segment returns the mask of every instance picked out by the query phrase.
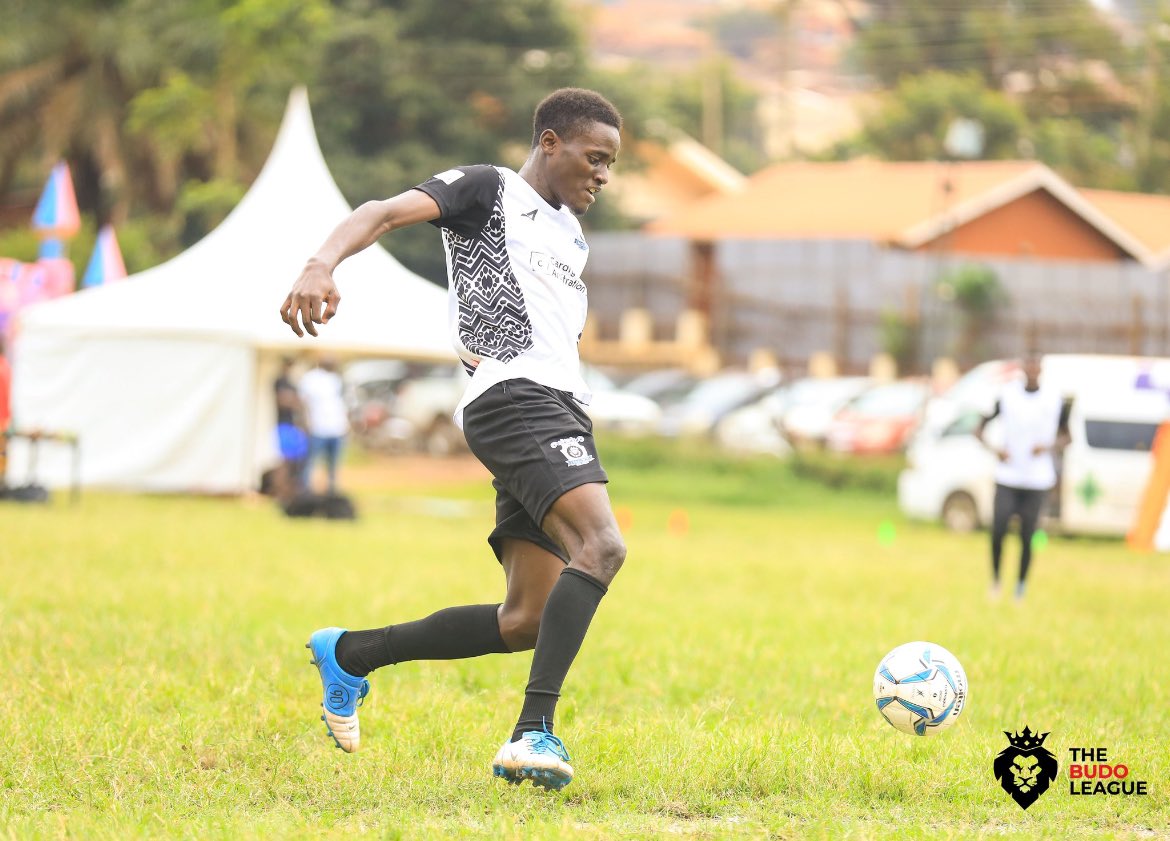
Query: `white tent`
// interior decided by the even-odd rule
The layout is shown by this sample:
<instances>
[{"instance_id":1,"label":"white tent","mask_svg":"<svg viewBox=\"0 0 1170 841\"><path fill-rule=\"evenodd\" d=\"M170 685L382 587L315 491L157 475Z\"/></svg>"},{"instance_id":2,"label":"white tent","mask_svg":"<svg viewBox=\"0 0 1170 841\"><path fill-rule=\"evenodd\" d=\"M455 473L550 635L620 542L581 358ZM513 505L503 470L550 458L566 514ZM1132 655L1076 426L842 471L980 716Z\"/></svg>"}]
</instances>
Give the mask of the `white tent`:
<instances>
[{"instance_id":1,"label":"white tent","mask_svg":"<svg viewBox=\"0 0 1170 841\"><path fill-rule=\"evenodd\" d=\"M275 462L273 384L280 355L315 350L350 356L378 356L428 360L454 360L446 325L446 292L407 270L377 244L344 262L335 275L343 299L337 315L315 338L297 339L277 312L306 259L351 210L330 175L317 142L305 90L293 91L270 157L246 196L220 226L193 247L169 261L125 280L26 308L22 313L13 356L13 413L16 426L79 435L82 483L142 490L235 493L255 487L260 471ZM48 445L40 455L36 478L53 487L69 481L69 452ZM24 454L19 439L10 447L9 482L24 481Z\"/></svg>"}]
</instances>

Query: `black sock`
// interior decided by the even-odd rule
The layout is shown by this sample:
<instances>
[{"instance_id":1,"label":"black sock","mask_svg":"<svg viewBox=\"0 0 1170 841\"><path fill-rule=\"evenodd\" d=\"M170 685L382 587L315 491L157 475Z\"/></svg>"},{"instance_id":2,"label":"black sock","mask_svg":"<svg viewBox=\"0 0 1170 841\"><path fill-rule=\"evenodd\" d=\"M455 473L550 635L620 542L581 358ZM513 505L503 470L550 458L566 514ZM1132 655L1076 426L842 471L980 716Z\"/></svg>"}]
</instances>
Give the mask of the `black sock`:
<instances>
[{"instance_id":1,"label":"black sock","mask_svg":"<svg viewBox=\"0 0 1170 841\"><path fill-rule=\"evenodd\" d=\"M580 648L606 587L590 575L570 567L564 570L550 593L543 612L523 707L511 741L518 741L525 731L546 729L552 733L554 711L565 676Z\"/></svg>"},{"instance_id":2,"label":"black sock","mask_svg":"<svg viewBox=\"0 0 1170 841\"><path fill-rule=\"evenodd\" d=\"M468 658L493 653L509 653L501 635L498 620L498 605L483 604L446 608L420 620L371 630L348 632L339 637L336 650L337 663L348 673L361 677L382 666L414 660L443 660Z\"/></svg>"}]
</instances>

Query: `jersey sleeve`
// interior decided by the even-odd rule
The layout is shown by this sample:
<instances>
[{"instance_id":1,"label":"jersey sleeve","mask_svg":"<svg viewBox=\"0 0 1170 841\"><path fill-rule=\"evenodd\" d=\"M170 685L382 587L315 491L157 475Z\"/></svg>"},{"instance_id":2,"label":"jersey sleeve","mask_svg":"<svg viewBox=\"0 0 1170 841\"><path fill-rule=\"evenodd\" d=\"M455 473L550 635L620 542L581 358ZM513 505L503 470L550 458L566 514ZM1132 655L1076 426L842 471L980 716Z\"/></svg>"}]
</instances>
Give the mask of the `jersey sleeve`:
<instances>
[{"instance_id":1,"label":"jersey sleeve","mask_svg":"<svg viewBox=\"0 0 1170 841\"><path fill-rule=\"evenodd\" d=\"M440 217L430 222L436 227L448 229L463 236L472 236L482 228L491 215L500 191L502 177L494 167L489 165L460 166L438 173L415 187L433 198L440 210Z\"/></svg>"}]
</instances>

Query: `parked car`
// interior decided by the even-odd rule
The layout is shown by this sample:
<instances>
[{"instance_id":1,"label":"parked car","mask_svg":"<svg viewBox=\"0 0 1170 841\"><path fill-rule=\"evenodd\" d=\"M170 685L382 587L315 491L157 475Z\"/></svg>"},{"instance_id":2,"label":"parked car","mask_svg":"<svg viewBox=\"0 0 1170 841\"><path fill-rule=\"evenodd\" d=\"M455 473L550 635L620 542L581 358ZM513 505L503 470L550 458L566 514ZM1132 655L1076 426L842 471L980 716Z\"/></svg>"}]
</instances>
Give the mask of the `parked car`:
<instances>
[{"instance_id":1,"label":"parked car","mask_svg":"<svg viewBox=\"0 0 1170 841\"><path fill-rule=\"evenodd\" d=\"M397 368L363 364L353 376L351 422L356 435L368 446L389 451L420 451L436 455L447 455L467 450L465 437L453 421L453 414L467 386L468 378L461 365L416 366L409 374ZM649 434L656 430L662 411L653 400L618 389L604 372L584 364L581 372L594 393L587 410L595 429L633 434Z\"/></svg>"},{"instance_id":2,"label":"parked car","mask_svg":"<svg viewBox=\"0 0 1170 841\"><path fill-rule=\"evenodd\" d=\"M946 391L929 399L924 412L922 427L937 432L948 426L967 410L974 410L989 415L1005 384L1021 375L1020 364L1014 360L993 360L977 365L962 376Z\"/></svg>"},{"instance_id":3,"label":"parked car","mask_svg":"<svg viewBox=\"0 0 1170 841\"><path fill-rule=\"evenodd\" d=\"M1069 442L1062 453L1060 479L1046 518L1047 527L1067 532L1123 535L1132 527L1151 466L1149 451L1158 426L1170 417L1170 403L1164 393L1111 390L1074 397L1069 414ZM969 410L938 434L926 434L915 439L908 452L908 466L899 477L898 489L899 507L910 517L940 521L951 530L968 531L991 523L996 459L993 453L973 436L983 415ZM984 435L992 446L1002 446L1002 434L997 417L988 424Z\"/></svg>"},{"instance_id":4,"label":"parked car","mask_svg":"<svg viewBox=\"0 0 1170 841\"><path fill-rule=\"evenodd\" d=\"M593 422L595 431L608 431L634 435L654 434L660 422L662 411L658 404L648 397L618 388L609 377L598 369L587 364L582 364L582 374L592 392L592 399L586 410Z\"/></svg>"},{"instance_id":5,"label":"parked car","mask_svg":"<svg viewBox=\"0 0 1170 841\"><path fill-rule=\"evenodd\" d=\"M904 449L921 418L930 390L928 383L914 380L904 380L873 387L849 401L834 417L827 434L827 446L834 451L861 454L880 454L897 452Z\"/></svg>"},{"instance_id":6,"label":"parked car","mask_svg":"<svg viewBox=\"0 0 1170 841\"><path fill-rule=\"evenodd\" d=\"M751 404L732 411L716 424L715 437L721 447L734 451L766 453L782 456L791 452L793 446L799 444L822 444L834 414L850 399L871 385L872 379L865 377L841 377L837 378L804 378L782 384Z\"/></svg>"},{"instance_id":7,"label":"parked car","mask_svg":"<svg viewBox=\"0 0 1170 841\"><path fill-rule=\"evenodd\" d=\"M420 451L438 455L446 455L466 449L463 433L453 424L452 415L468 379L461 366L454 364L422 365L393 360L363 360L347 366L344 376L353 434L364 446L385 451Z\"/></svg>"},{"instance_id":8,"label":"parked car","mask_svg":"<svg viewBox=\"0 0 1170 841\"><path fill-rule=\"evenodd\" d=\"M700 379L684 369L676 368L650 370L635 377L621 386L624 392L643 396L655 401L662 409L681 401Z\"/></svg>"},{"instance_id":9,"label":"parked car","mask_svg":"<svg viewBox=\"0 0 1170 841\"><path fill-rule=\"evenodd\" d=\"M791 443L824 446L831 425L835 416L845 405L875 384L871 377L834 377L830 378L806 378L794 382L786 397L786 406L779 419L781 429Z\"/></svg>"},{"instance_id":10,"label":"parked car","mask_svg":"<svg viewBox=\"0 0 1170 841\"><path fill-rule=\"evenodd\" d=\"M411 366L403 360L371 359L352 362L346 366L343 372L344 394L352 436L363 446L374 450L393 451L407 448L410 432L409 428L393 420L393 407L399 386L411 372Z\"/></svg>"},{"instance_id":11,"label":"parked car","mask_svg":"<svg viewBox=\"0 0 1170 841\"><path fill-rule=\"evenodd\" d=\"M1060 355L1043 358L1042 385L1060 390L1069 404L1068 443L1061 454L1058 486L1049 501L1045 527L1071 533L1123 535L1133 526L1140 498L1151 471L1150 448L1158 426L1170 418L1170 401L1165 388L1136 388L1143 373L1169 361L1119 357ZM952 530L967 531L990 524L994 495L995 456L973 436L985 412L969 407L942 429L923 426L907 450L908 467L898 476L898 503L905 514L919 519L940 520ZM997 418L988 423L984 435L993 447L1003 446L1002 433Z\"/></svg>"},{"instance_id":12,"label":"parked car","mask_svg":"<svg viewBox=\"0 0 1170 841\"><path fill-rule=\"evenodd\" d=\"M789 456L794 448L781 431L777 410L774 404L780 401L780 395L775 392L752 404L730 412L714 426L714 439L721 448L730 452L749 454L765 454L781 457Z\"/></svg>"},{"instance_id":13,"label":"parked car","mask_svg":"<svg viewBox=\"0 0 1170 841\"><path fill-rule=\"evenodd\" d=\"M664 408L659 429L660 434L670 437L705 435L712 432L717 422L732 411L755 401L776 385L775 378L741 371L729 371L697 382L681 400Z\"/></svg>"},{"instance_id":14,"label":"parked car","mask_svg":"<svg viewBox=\"0 0 1170 841\"><path fill-rule=\"evenodd\" d=\"M434 368L425 374L404 380L399 386L393 409L394 418L409 425L409 436L413 449L436 456L447 456L468 450L463 432L454 424L453 415L470 379L460 363Z\"/></svg>"}]
</instances>

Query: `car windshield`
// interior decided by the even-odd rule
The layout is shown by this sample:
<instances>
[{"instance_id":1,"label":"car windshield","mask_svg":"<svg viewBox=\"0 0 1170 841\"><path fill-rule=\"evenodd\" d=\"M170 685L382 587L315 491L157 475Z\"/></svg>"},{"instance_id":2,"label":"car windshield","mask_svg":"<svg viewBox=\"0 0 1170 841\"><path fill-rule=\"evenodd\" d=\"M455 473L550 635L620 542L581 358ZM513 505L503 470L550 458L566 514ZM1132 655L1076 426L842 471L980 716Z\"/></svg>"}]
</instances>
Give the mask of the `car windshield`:
<instances>
[{"instance_id":1,"label":"car windshield","mask_svg":"<svg viewBox=\"0 0 1170 841\"><path fill-rule=\"evenodd\" d=\"M617 387L611 378L599 369L587 364L582 364L580 369L583 378L592 391L614 391Z\"/></svg>"},{"instance_id":2,"label":"car windshield","mask_svg":"<svg viewBox=\"0 0 1170 841\"><path fill-rule=\"evenodd\" d=\"M849 405L850 409L860 414L878 417L894 417L912 415L919 410L926 395L925 386L915 383L897 383L875 388L859 396Z\"/></svg>"},{"instance_id":3,"label":"car windshield","mask_svg":"<svg viewBox=\"0 0 1170 841\"><path fill-rule=\"evenodd\" d=\"M785 402L792 406L816 404L821 405L831 405L838 404L848 399L860 390L863 381L850 378L835 378L831 379L804 379L791 384L785 396Z\"/></svg>"},{"instance_id":4,"label":"car windshield","mask_svg":"<svg viewBox=\"0 0 1170 841\"><path fill-rule=\"evenodd\" d=\"M946 428L942 434L946 437L954 436L973 435L983 419L983 416L977 412L969 411L964 412Z\"/></svg>"},{"instance_id":5,"label":"car windshield","mask_svg":"<svg viewBox=\"0 0 1170 841\"><path fill-rule=\"evenodd\" d=\"M717 408L728 406L745 399L760 389L757 379L749 374L720 376L700 382L685 398L684 404L688 406Z\"/></svg>"},{"instance_id":6,"label":"car windshield","mask_svg":"<svg viewBox=\"0 0 1170 841\"><path fill-rule=\"evenodd\" d=\"M945 394L946 398L958 404L979 404L989 395L994 394L1015 376L1018 369L1016 364L1007 362L993 361L978 365L959 378Z\"/></svg>"}]
</instances>

